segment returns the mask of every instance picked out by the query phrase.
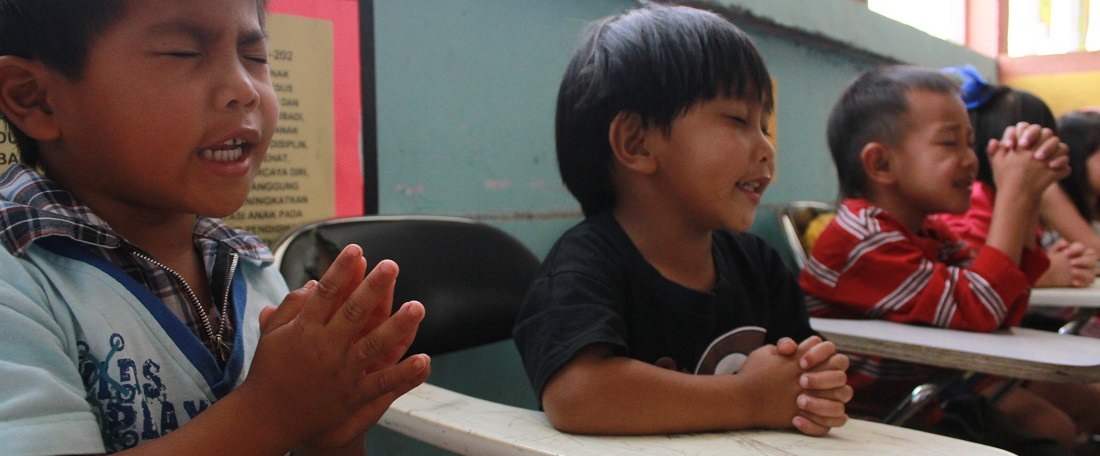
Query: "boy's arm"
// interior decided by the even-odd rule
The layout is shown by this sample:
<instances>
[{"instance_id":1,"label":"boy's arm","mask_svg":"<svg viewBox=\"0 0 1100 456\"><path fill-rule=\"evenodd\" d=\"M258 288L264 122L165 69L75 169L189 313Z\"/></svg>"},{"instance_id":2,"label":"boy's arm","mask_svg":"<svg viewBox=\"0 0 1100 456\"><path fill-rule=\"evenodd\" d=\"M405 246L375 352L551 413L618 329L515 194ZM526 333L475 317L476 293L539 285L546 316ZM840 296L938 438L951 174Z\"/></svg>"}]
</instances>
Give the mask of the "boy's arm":
<instances>
[{"instance_id":1,"label":"boy's arm","mask_svg":"<svg viewBox=\"0 0 1100 456\"><path fill-rule=\"evenodd\" d=\"M738 373L731 375L693 375L662 368L630 358L614 355L608 346L594 345L585 348L553 375L542 392L542 402L551 423L561 431L585 434L650 434L757 428L791 428L800 411L798 401L804 389L798 384L803 372L798 362L807 350L800 348L795 357L777 354L775 345L767 345L752 352ZM823 434L831 427L842 425L846 418L843 414L843 401L838 399L820 409L818 434Z\"/></svg>"},{"instance_id":2,"label":"boy's arm","mask_svg":"<svg viewBox=\"0 0 1100 456\"><path fill-rule=\"evenodd\" d=\"M993 217L988 242L1018 261L1018 250L1012 251L1018 244L1022 246L1033 246L1035 242L1026 231L1021 233L1020 226L1012 223L1019 222L1031 222L1024 227L1037 226L1039 219L1039 211L1042 194L1055 182L1069 174L1068 149L1050 129L1021 122L1007 128L1001 140L991 140L986 148L995 181L1000 189L995 200ZM997 227L999 218L1008 220Z\"/></svg>"},{"instance_id":3,"label":"boy's arm","mask_svg":"<svg viewBox=\"0 0 1100 456\"><path fill-rule=\"evenodd\" d=\"M905 323L916 323L948 328L976 331L990 331L1018 322L1026 310L1026 298L1030 284L1023 272L1004 254L993 248L981 248L969 267L962 266L968 258L964 254L945 262L929 259L918 242L945 242L907 236L898 223L883 213L873 216L874 207L840 207L834 222L821 236L800 278L800 283L805 293L830 304L823 317L831 314L883 319ZM928 227L941 231L940 236L951 236L944 225Z\"/></svg>"},{"instance_id":4,"label":"boy's arm","mask_svg":"<svg viewBox=\"0 0 1100 456\"><path fill-rule=\"evenodd\" d=\"M992 218L986 244L1001 251L1019 265L1023 247L1034 247L1036 243L1032 227L1038 226L1041 197L1044 191L1068 172L1068 167L1052 169L1050 164L1056 160L1064 160L1064 152L1057 137L1048 129L1041 129L1036 125L1022 125L1007 128L1003 142L991 141L987 146L987 152L998 189L995 199ZM1017 136L1022 139L1014 142L1007 138ZM1013 149L1005 148L1006 144L1016 145ZM1034 137L1035 141L1024 141Z\"/></svg>"},{"instance_id":5,"label":"boy's arm","mask_svg":"<svg viewBox=\"0 0 1100 456\"><path fill-rule=\"evenodd\" d=\"M796 363L789 361L786 371L762 386L748 376L730 375L693 375L663 368L626 357L614 355L609 347L596 345L585 348L553 375L543 391L542 402L548 418L555 427L565 432L588 434L652 434L737 429L756 427L787 428L796 411L795 398L799 391L797 377L800 371Z\"/></svg>"}]
</instances>

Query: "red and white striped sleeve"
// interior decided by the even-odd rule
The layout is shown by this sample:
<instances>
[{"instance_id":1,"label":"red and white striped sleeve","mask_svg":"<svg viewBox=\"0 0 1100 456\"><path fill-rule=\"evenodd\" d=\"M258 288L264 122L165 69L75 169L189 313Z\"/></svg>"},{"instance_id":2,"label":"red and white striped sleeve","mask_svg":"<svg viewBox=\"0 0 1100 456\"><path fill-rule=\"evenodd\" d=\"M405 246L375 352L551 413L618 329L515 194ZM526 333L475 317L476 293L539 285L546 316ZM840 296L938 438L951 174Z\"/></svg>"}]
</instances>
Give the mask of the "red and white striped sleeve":
<instances>
[{"instance_id":1,"label":"red and white striped sleeve","mask_svg":"<svg viewBox=\"0 0 1100 456\"><path fill-rule=\"evenodd\" d=\"M841 205L833 221L818 238L810 258L800 276L800 284L809 299L811 314L824 317L873 318L973 331L987 331L1018 324L1025 313L1030 285L1027 278L1010 258L993 248L980 248L976 255L945 228L929 227L931 232L914 235L880 209L863 200L848 200Z\"/></svg>"}]
</instances>

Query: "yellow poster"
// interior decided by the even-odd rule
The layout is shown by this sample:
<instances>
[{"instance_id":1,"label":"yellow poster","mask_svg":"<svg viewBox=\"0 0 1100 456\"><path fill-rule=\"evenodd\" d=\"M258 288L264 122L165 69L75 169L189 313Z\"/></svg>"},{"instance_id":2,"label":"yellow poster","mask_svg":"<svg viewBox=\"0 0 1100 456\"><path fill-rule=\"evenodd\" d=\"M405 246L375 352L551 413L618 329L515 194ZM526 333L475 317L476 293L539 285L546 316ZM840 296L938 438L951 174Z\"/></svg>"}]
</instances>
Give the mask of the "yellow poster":
<instances>
[{"instance_id":1,"label":"yellow poster","mask_svg":"<svg viewBox=\"0 0 1100 456\"><path fill-rule=\"evenodd\" d=\"M5 122L0 121L0 173L13 163L19 163L16 145L12 133Z\"/></svg>"}]
</instances>

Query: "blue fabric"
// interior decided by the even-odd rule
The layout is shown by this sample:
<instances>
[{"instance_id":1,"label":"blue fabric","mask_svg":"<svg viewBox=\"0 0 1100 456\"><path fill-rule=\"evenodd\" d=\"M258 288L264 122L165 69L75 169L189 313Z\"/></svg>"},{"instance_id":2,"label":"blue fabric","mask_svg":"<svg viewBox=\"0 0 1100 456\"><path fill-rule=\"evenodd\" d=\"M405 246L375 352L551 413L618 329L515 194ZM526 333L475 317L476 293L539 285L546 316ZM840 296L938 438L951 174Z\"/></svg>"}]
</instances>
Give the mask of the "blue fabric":
<instances>
[{"instance_id":1,"label":"blue fabric","mask_svg":"<svg viewBox=\"0 0 1100 456\"><path fill-rule=\"evenodd\" d=\"M995 92L995 87L989 84L972 65L967 65L944 67L939 71L957 80L960 84L960 95L967 109L972 110L979 108L991 99Z\"/></svg>"}]
</instances>

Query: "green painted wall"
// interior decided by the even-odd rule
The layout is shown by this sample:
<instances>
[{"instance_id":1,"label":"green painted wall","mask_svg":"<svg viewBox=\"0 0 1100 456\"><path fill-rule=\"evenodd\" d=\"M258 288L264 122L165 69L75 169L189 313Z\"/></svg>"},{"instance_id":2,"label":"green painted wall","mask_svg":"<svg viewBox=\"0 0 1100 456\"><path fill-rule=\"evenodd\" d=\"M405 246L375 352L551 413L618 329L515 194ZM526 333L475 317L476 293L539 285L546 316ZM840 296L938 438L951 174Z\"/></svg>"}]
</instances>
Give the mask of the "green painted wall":
<instances>
[{"instance_id":1,"label":"green painted wall","mask_svg":"<svg viewBox=\"0 0 1100 456\"><path fill-rule=\"evenodd\" d=\"M541 255L556 235L575 221L580 211L558 179L553 146L553 106L561 74L586 22L631 6L626 0L375 0L380 213L458 214L497 223L514 233Z\"/></svg>"},{"instance_id":2,"label":"green painted wall","mask_svg":"<svg viewBox=\"0 0 1100 456\"><path fill-rule=\"evenodd\" d=\"M374 0L380 213L389 214L435 214L469 216L500 226L523 241L541 257L559 234L581 218L578 206L559 181L553 150L553 108L560 76L586 22L631 7L630 0ZM825 143L825 117L845 84L861 70L882 63L902 62L933 66L973 63L986 75L996 74L994 61L872 13L852 0L725 0L699 3L720 9L754 37L778 84L778 179L765 196L765 204L804 199L834 199L836 182ZM469 394L524 407L536 406L511 342L504 342L434 359L431 382ZM368 439L371 454L446 454L378 429ZM761 210L754 230L777 242L770 211Z\"/></svg>"}]
</instances>

